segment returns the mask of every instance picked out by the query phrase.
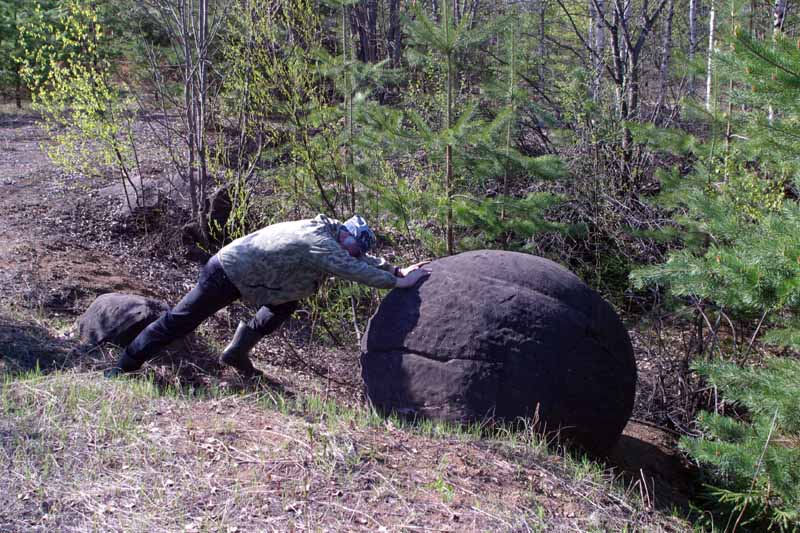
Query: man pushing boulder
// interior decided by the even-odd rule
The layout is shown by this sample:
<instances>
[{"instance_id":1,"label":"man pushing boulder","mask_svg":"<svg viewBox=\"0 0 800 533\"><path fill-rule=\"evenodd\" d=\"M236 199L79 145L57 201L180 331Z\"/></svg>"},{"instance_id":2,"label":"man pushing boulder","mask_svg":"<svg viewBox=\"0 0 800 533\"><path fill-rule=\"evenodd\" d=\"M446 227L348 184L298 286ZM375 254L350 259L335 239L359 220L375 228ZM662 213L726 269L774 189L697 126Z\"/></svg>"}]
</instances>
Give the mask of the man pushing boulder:
<instances>
[{"instance_id":1,"label":"man pushing boulder","mask_svg":"<svg viewBox=\"0 0 800 533\"><path fill-rule=\"evenodd\" d=\"M321 214L314 218L271 225L234 241L224 247L208 261L201 271L197 284L176 306L149 325L127 346L114 366L105 372L110 377L137 370L164 347L194 330L207 318L240 298L258 307L258 311L250 321L240 323L231 342L223 351L220 360L248 378L262 375L251 363L249 353L262 337L275 331L296 310L299 300L313 295L327 278L332 276L378 288L410 288L430 272L420 263L401 269L380 258L366 254L375 242L375 235L363 218L357 215L343 223Z\"/></svg>"}]
</instances>

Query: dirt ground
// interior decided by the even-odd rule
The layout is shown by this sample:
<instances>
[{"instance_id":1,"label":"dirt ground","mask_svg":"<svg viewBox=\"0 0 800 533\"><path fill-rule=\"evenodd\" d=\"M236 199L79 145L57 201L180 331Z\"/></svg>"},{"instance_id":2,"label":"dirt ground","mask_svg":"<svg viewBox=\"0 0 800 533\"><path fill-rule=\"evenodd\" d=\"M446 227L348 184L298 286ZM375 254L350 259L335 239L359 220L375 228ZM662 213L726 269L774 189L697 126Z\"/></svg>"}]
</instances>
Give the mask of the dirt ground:
<instances>
[{"instance_id":1,"label":"dirt ground","mask_svg":"<svg viewBox=\"0 0 800 533\"><path fill-rule=\"evenodd\" d=\"M88 182L59 172L40 149L45 134L35 125L35 116L27 114L5 116L0 114L0 207L4 214L0 227L0 260L4 266L1 280L3 301L20 302L45 308L51 311L72 312L86 296L111 291L128 291L155 294L148 279L153 275L151 271L135 271L143 265L131 262L130 253L105 229L111 204L91 201L97 196L92 192L106 184L100 178Z\"/></svg>"},{"instance_id":2,"label":"dirt ground","mask_svg":"<svg viewBox=\"0 0 800 533\"><path fill-rule=\"evenodd\" d=\"M157 233L144 226L130 227L119 216L119 199L103 193L116 183L113 178L66 175L53 166L39 146L47 140L31 113L0 113L0 239L0 370L17 371L31 368L35 364L93 372L109 366L116 351L103 349L86 354L77 352L73 321L97 295L108 292L128 292L161 298L172 304L192 286L199 267L180 250L180 227L162 226ZM638 484L641 498L661 508L687 504L691 474L676 451L676 432L657 427L664 421L649 411L657 391L658 371L645 356L650 340L639 332L632 332L640 365L640 382L649 384L641 388L634 417L608 463L632 485ZM261 342L254 361L293 395L318 394L355 406L362 402L357 353L347 349L320 349L292 342L293 329ZM153 363L152 370L158 380L236 389L246 386L215 362L215 355L233 331L239 318L249 311L236 305L212 318L184 348ZM483 461L498 461L497 456L478 451L471 457L465 444L447 451L450 463L466 462L460 473L469 491L487 490L480 480ZM399 444L389 439L375 444L398 464L419 459L409 451L425 444ZM195 428L202 413L184 414L181 420ZM266 426L280 421L251 420L252 424ZM438 451L432 449L429 458L442 452L440 442ZM584 512L579 506L563 513ZM242 420L234 431L245 431ZM12 361L3 352L18 354ZM398 456L391 447L403 447ZM51 334L55 323L59 335ZM13 346L26 346L22 352Z\"/></svg>"}]
</instances>

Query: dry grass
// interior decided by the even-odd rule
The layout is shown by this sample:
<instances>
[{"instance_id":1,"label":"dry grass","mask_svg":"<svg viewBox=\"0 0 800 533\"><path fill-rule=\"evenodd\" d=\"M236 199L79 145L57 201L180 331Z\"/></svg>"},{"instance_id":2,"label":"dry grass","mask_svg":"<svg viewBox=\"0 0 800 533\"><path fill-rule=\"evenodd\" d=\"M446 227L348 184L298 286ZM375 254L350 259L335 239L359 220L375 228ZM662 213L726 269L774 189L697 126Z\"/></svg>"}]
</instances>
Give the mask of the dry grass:
<instances>
[{"instance_id":1,"label":"dry grass","mask_svg":"<svg viewBox=\"0 0 800 533\"><path fill-rule=\"evenodd\" d=\"M162 389L143 379L109 381L94 373L58 372L5 378L0 395L0 466L5 474L0 481L0 531L116 531L393 530L461 531L466 530L615 530L628 529L678 530L684 523L648 509L636 497L622 493L596 464L548 454L546 448L528 434L481 440L471 433L431 424L410 428L379 418L366 408L350 409L315 397L291 400L266 390L230 396L212 392L192 395L177 389Z\"/></svg>"},{"instance_id":2,"label":"dry grass","mask_svg":"<svg viewBox=\"0 0 800 533\"><path fill-rule=\"evenodd\" d=\"M682 530L687 524L654 509L652 489L635 479L622 480L590 460L552 452L530 431L486 431L427 422L413 426L378 416L356 399L344 400L325 385L292 387L294 396L265 387L223 385L221 378L180 381L182 362L153 367L145 377L108 381L96 369L106 367L112 354L74 352L71 339L64 337L68 322L5 308L0 314L0 464L0 531L243 531L326 530L537 531ZM33 361L53 361L41 371L33 370Z\"/></svg>"}]
</instances>

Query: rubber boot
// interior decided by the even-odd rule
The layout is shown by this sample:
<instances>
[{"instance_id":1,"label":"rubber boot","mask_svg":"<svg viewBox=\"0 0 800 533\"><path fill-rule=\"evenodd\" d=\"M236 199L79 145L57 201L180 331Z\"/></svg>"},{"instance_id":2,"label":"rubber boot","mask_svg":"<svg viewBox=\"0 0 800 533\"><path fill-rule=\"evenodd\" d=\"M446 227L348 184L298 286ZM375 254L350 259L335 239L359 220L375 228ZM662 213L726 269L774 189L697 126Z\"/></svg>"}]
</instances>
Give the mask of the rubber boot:
<instances>
[{"instance_id":1,"label":"rubber boot","mask_svg":"<svg viewBox=\"0 0 800 533\"><path fill-rule=\"evenodd\" d=\"M233 339L230 343L224 350L220 358L221 363L232 367L245 377L256 377L264 374L254 367L249 358L249 353L263 336L249 327L244 322L240 322L234 335Z\"/></svg>"},{"instance_id":2,"label":"rubber boot","mask_svg":"<svg viewBox=\"0 0 800 533\"><path fill-rule=\"evenodd\" d=\"M123 352L114 366L104 371L104 375L108 378L113 378L123 374L136 371L143 365L143 362L128 356L126 352Z\"/></svg>"}]
</instances>

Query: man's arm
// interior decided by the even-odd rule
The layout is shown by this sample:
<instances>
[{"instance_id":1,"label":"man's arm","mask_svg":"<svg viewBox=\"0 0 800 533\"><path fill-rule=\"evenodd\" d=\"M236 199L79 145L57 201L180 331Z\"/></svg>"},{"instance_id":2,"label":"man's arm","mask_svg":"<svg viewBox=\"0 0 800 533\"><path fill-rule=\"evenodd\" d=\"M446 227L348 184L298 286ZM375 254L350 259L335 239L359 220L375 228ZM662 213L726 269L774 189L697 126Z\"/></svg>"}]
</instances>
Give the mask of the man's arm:
<instances>
[{"instance_id":1,"label":"man's arm","mask_svg":"<svg viewBox=\"0 0 800 533\"><path fill-rule=\"evenodd\" d=\"M369 262L352 257L338 244L319 243L309 248L309 266L328 273L336 277L360 283L377 288L394 288L397 283L397 278L389 271L373 266ZM390 268L394 269L389 263L384 261Z\"/></svg>"},{"instance_id":2,"label":"man's arm","mask_svg":"<svg viewBox=\"0 0 800 533\"><path fill-rule=\"evenodd\" d=\"M368 264L373 267L389 272L396 276L400 275L399 274L399 268L381 257L374 256L367 254L363 254L360 259L362 261Z\"/></svg>"},{"instance_id":3,"label":"man's arm","mask_svg":"<svg viewBox=\"0 0 800 533\"><path fill-rule=\"evenodd\" d=\"M411 273L417 270L421 269L427 265L432 261L429 260L425 260L404 268L396 267L394 274L398 277L406 277ZM429 268L424 270L429 271Z\"/></svg>"},{"instance_id":4,"label":"man's arm","mask_svg":"<svg viewBox=\"0 0 800 533\"><path fill-rule=\"evenodd\" d=\"M365 254L361 256L361 260L377 268L390 272L395 276L399 278L405 277L412 272L430 263L429 260L422 261L404 268L391 264L383 258Z\"/></svg>"}]
</instances>

